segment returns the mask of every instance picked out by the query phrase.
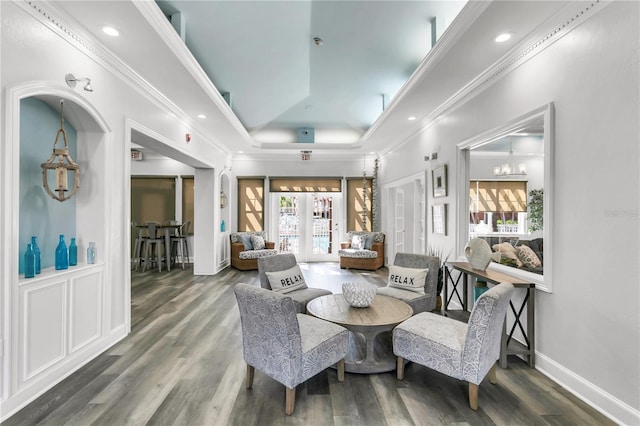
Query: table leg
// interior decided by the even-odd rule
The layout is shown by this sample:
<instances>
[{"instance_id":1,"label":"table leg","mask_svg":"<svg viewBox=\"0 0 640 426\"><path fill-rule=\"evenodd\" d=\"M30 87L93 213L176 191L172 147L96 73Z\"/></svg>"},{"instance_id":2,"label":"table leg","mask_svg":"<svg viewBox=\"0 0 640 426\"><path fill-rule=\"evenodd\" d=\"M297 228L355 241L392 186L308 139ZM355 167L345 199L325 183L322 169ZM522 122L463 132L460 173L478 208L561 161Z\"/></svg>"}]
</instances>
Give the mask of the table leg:
<instances>
[{"instance_id":1,"label":"table leg","mask_svg":"<svg viewBox=\"0 0 640 426\"><path fill-rule=\"evenodd\" d=\"M167 267L167 271L170 271L170 262L171 258L170 243L170 228L165 228L165 255Z\"/></svg>"},{"instance_id":2,"label":"table leg","mask_svg":"<svg viewBox=\"0 0 640 426\"><path fill-rule=\"evenodd\" d=\"M534 315L535 311L535 287L529 287L528 290L529 294L527 310L527 333L529 337L529 353L528 364L530 368L535 368L535 319Z\"/></svg>"}]
</instances>

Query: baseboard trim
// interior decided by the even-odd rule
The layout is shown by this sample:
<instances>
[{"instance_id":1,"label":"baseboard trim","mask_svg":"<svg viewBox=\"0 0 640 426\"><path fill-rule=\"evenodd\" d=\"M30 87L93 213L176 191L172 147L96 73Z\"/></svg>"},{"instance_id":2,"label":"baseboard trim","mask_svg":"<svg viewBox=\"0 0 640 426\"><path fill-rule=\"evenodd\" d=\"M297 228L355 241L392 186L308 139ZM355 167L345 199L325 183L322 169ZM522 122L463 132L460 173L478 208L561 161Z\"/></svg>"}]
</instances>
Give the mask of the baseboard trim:
<instances>
[{"instance_id":1,"label":"baseboard trim","mask_svg":"<svg viewBox=\"0 0 640 426\"><path fill-rule=\"evenodd\" d=\"M536 369L574 395L615 422L622 425L640 425L640 411L634 408L568 369L543 354L536 352Z\"/></svg>"}]
</instances>

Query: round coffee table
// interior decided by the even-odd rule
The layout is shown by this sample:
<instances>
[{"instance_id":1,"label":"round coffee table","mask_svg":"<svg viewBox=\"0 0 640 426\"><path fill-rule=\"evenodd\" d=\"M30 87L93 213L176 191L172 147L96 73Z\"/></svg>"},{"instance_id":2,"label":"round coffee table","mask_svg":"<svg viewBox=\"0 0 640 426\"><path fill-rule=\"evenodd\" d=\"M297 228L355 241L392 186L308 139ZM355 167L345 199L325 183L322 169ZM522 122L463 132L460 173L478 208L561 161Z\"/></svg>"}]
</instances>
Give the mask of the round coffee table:
<instances>
[{"instance_id":1,"label":"round coffee table","mask_svg":"<svg viewBox=\"0 0 640 426\"><path fill-rule=\"evenodd\" d=\"M393 353L391 332L395 326L413 315L413 310L408 304L400 300L385 296L377 295L371 305L366 308L354 308L344 298L342 294L333 294L315 298L307 304L307 312L315 317L341 325L349 330L349 348L345 361L345 371L355 373L377 373L391 371L396 368L396 359Z\"/></svg>"}]
</instances>

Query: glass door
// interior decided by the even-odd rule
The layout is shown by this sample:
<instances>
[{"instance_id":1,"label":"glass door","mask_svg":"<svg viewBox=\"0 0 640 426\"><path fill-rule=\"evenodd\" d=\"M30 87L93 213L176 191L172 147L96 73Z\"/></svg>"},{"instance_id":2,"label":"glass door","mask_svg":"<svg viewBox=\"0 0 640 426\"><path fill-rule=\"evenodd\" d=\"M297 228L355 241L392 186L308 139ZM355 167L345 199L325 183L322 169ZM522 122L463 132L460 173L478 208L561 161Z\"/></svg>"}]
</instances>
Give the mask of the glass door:
<instances>
[{"instance_id":1,"label":"glass door","mask_svg":"<svg viewBox=\"0 0 640 426\"><path fill-rule=\"evenodd\" d=\"M272 193L273 201L272 205L278 210L271 216L278 219L277 248L280 252L286 252L295 254L298 261L338 261L337 252L339 248L339 217L340 193L327 194L307 193Z\"/></svg>"}]
</instances>

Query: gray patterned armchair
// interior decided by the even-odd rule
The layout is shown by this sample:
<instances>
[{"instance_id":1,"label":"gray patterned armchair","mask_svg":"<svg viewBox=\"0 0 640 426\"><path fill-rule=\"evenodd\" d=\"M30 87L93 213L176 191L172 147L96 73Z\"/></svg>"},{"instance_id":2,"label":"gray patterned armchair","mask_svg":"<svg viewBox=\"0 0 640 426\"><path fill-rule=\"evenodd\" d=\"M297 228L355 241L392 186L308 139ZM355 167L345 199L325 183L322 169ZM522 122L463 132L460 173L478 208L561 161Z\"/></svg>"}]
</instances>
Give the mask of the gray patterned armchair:
<instances>
[{"instance_id":1,"label":"gray patterned armchair","mask_svg":"<svg viewBox=\"0 0 640 426\"><path fill-rule=\"evenodd\" d=\"M381 287L377 289L377 294L393 297L401 300L410 305L413 309L414 314L422 312L430 312L436 308L438 277L438 273L440 266L440 261L438 257L418 254L404 253L396 253L394 261L394 265L408 268L427 268L428 272L425 278L424 289L424 294L392 287Z\"/></svg>"},{"instance_id":2,"label":"gray patterned armchair","mask_svg":"<svg viewBox=\"0 0 640 426\"><path fill-rule=\"evenodd\" d=\"M269 280L266 274L268 272L284 271L293 267L298 264L293 253L284 253L258 259L258 273L261 287L268 290L272 290ZM307 303L316 298L322 296L332 294L330 291L324 289L308 287L310 288L299 289L286 294L293 299L297 313L306 313L306 307Z\"/></svg>"},{"instance_id":3,"label":"gray patterned armchair","mask_svg":"<svg viewBox=\"0 0 640 426\"><path fill-rule=\"evenodd\" d=\"M341 326L310 316L296 313L293 300L284 295L247 284L237 284L234 289L240 313L242 331L244 359L247 365L246 388L252 387L255 368L286 386L285 413L291 416L295 407L295 387L329 367L337 363L337 375L340 382L344 381L344 358L347 351L348 331Z\"/></svg>"},{"instance_id":4,"label":"gray patterned armchair","mask_svg":"<svg viewBox=\"0 0 640 426\"><path fill-rule=\"evenodd\" d=\"M491 383L496 384L495 366L500 354L500 344L507 310L513 287L511 283L502 283L493 287L478 298L472 310L468 324L432 313L426 312L416 315L397 326L393 332L393 350L397 358L397 379L402 380L404 376L404 359L412 361L442 373L469 383L469 405L475 411L478 407L478 386L487 374Z\"/></svg>"}]
</instances>

